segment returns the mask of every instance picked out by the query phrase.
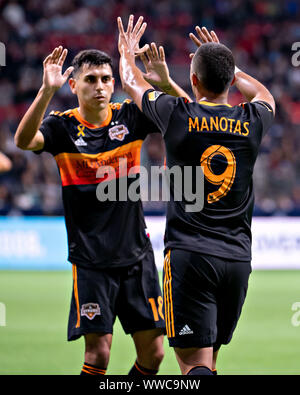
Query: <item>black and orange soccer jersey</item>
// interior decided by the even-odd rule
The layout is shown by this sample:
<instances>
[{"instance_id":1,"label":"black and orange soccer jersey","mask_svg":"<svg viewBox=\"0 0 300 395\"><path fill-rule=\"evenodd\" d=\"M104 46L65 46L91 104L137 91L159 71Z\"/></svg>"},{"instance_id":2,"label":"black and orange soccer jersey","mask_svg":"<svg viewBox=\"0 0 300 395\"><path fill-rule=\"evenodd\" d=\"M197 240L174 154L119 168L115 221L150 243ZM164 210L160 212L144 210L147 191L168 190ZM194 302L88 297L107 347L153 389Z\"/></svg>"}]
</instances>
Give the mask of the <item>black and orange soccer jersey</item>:
<instances>
[{"instance_id":1,"label":"black and orange soccer jersey","mask_svg":"<svg viewBox=\"0 0 300 395\"><path fill-rule=\"evenodd\" d=\"M98 127L87 122L80 115L78 109L69 110L62 113L55 111L45 118L40 128L45 140L44 149L35 153L40 153L44 151L51 153L56 161L62 181L62 194L67 232L69 252L68 260L80 266L95 268L115 267L130 265L143 258L149 248L150 242L145 231L145 224L141 200L118 199L118 194L115 200L100 201L96 193L98 184L108 179L108 175L96 173L98 169L115 169L115 178L126 177L128 188L136 179L127 175L130 170L139 177L140 152L142 144L148 133L159 132L157 128L142 114L134 103L126 99L122 104L116 103L110 104L108 117L103 124ZM124 173L119 175L119 164L121 159L126 160L126 168Z\"/></svg>"},{"instance_id":2,"label":"black and orange soccer jersey","mask_svg":"<svg viewBox=\"0 0 300 395\"><path fill-rule=\"evenodd\" d=\"M252 177L254 167L262 137L272 123L273 117L273 112L269 105L263 102L245 103L239 106L231 106L227 104L218 104L207 102L191 102L183 98L177 98L150 90L144 93L142 105L144 114L159 127L164 137L167 157L167 168L171 169L175 166L180 166L184 176L184 167L188 166L193 169L201 166L204 174L204 187L202 191L204 198L203 208L199 211L193 212L186 212L187 197L182 192L182 199L174 198L174 192L178 192L178 186L174 185L174 180L170 178L170 201L167 206L167 217L165 237L165 245L166 249L178 248L241 261L249 261L251 257L251 222L254 203L254 197ZM191 179L193 192L197 189L197 173L193 172Z\"/></svg>"}]
</instances>

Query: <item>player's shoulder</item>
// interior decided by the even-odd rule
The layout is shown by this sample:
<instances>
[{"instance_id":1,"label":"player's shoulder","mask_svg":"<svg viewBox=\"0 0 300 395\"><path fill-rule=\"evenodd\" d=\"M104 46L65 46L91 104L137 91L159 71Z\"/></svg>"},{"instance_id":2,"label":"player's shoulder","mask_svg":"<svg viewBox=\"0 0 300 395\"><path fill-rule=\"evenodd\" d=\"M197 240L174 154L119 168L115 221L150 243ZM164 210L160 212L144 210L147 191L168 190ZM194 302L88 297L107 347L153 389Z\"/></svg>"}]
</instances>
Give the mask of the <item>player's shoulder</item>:
<instances>
[{"instance_id":1,"label":"player's shoulder","mask_svg":"<svg viewBox=\"0 0 300 395\"><path fill-rule=\"evenodd\" d=\"M177 104L181 103L184 104L192 103L192 101L185 97L178 96L174 96L164 92L155 90L149 90L145 92L144 97L148 99L149 102L156 102L157 100L161 101L161 100L165 101L169 101L173 102Z\"/></svg>"},{"instance_id":2,"label":"player's shoulder","mask_svg":"<svg viewBox=\"0 0 300 395\"><path fill-rule=\"evenodd\" d=\"M167 114L171 114L175 111L181 113L185 113L190 111L189 107L193 102L186 97L182 96L174 96L164 92L153 90L148 90L144 95L143 101L147 107L156 108L162 115Z\"/></svg>"},{"instance_id":3,"label":"player's shoulder","mask_svg":"<svg viewBox=\"0 0 300 395\"><path fill-rule=\"evenodd\" d=\"M43 123L43 124L47 124L56 125L62 124L72 119L75 119L74 109L68 109L70 110L62 111L53 110L44 118Z\"/></svg>"},{"instance_id":4,"label":"player's shoulder","mask_svg":"<svg viewBox=\"0 0 300 395\"><path fill-rule=\"evenodd\" d=\"M141 119L139 118L144 116L138 107L135 102L130 99L126 99L122 102L119 102L109 103L109 107L111 108L113 115L119 118L124 119L122 118L129 119L136 119L134 120Z\"/></svg>"},{"instance_id":5,"label":"player's shoulder","mask_svg":"<svg viewBox=\"0 0 300 395\"><path fill-rule=\"evenodd\" d=\"M76 121L75 116L73 112L73 108L68 110L64 111L53 110L44 118L41 126L40 129L50 128L52 130L59 130L71 127L72 124L74 124L74 119L76 123Z\"/></svg>"},{"instance_id":6,"label":"player's shoulder","mask_svg":"<svg viewBox=\"0 0 300 395\"><path fill-rule=\"evenodd\" d=\"M242 116L247 118L251 125L257 125L255 127L262 131L264 135L271 126L274 121L274 112L272 106L268 103L264 101L260 100L256 100L251 102L241 103L241 107L243 108L243 112Z\"/></svg>"},{"instance_id":7,"label":"player's shoulder","mask_svg":"<svg viewBox=\"0 0 300 395\"><path fill-rule=\"evenodd\" d=\"M130 99L126 99L122 102L113 102L109 103L109 107L113 110L118 111L124 108L132 107L137 105Z\"/></svg>"},{"instance_id":8,"label":"player's shoulder","mask_svg":"<svg viewBox=\"0 0 300 395\"><path fill-rule=\"evenodd\" d=\"M258 112L265 111L273 114L274 116L273 110L270 104L262 100L255 100L257 101L247 102L243 102L238 105L240 107L245 111L250 112Z\"/></svg>"},{"instance_id":9,"label":"player's shoulder","mask_svg":"<svg viewBox=\"0 0 300 395\"><path fill-rule=\"evenodd\" d=\"M69 109L65 111L60 112L62 111L53 110L49 113L49 117L51 117L54 119L61 120L70 119L73 117L75 117L75 109Z\"/></svg>"}]
</instances>

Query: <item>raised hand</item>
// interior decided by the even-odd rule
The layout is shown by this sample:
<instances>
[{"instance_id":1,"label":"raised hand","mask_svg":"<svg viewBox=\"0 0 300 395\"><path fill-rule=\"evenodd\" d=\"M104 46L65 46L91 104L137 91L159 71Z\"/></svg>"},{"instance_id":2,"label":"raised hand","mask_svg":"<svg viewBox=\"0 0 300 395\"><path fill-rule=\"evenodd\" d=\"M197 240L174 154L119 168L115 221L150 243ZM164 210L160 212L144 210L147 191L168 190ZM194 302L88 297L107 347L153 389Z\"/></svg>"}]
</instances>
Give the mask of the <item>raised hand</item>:
<instances>
[{"instance_id":1,"label":"raised hand","mask_svg":"<svg viewBox=\"0 0 300 395\"><path fill-rule=\"evenodd\" d=\"M43 86L48 89L55 91L59 89L67 80L72 72L74 68L70 66L62 75L62 68L67 55L68 50L62 48L64 47L60 46L55 48L51 54L46 57L43 63L43 67L44 71L43 76Z\"/></svg>"},{"instance_id":2,"label":"raised hand","mask_svg":"<svg viewBox=\"0 0 300 395\"><path fill-rule=\"evenodd\" d=\"M139 44L141 38L144 33L147 26L145 22L143 23L144 17L140 16L135 26L133 26L134 16L130 15L126 32L124 30L123 24L120 17L117 18L119 33L118 48L121 55L122 47L126 50L130 52L131 54L138 55L146 50L150 46L146 45L140 49Z\"/></svg>"},{"instance_id":3,"label":"raised hand","mask_svg":"<svg viewBox=\"0 0 300 395\"><path fill-rule=\"evenodd\" d=\"M151 43L150 47L143 53L139 55L145 67L145 73L143 73L144 79L152 85L155 85L159 87L163 88L169 85L170 83L169 81L170 79L168 67L165 60L165 54L164 49L161 45L158 50L155 43Z\"/></svg>"},{"instance_id":4,"label":"raised hand","mask_svg":"<svg viewBox=\"0 0 300 395\"><path fill-rule=\"evenodd\" d=\"M190 39L199 47L203 44L205 43L212 42L219 43L219 40L216 34L213 30L209 33L209 32L206 27L199 28L201 27L197 26L196 26L195 30L196 30L198 37L194 36L196 35L192 33L189 34ZM191 59L194 55L194 52L189 55Z\"/></svg>"}]
</instances>

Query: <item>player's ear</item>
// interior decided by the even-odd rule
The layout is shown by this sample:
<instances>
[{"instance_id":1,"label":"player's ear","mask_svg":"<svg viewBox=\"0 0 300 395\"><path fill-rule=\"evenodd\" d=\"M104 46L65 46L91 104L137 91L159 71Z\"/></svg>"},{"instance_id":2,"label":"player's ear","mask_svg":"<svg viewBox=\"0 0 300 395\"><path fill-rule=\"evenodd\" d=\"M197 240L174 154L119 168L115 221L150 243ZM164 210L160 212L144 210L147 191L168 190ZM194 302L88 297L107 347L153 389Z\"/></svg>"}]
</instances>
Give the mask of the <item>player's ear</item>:
<instances>
[{"instance_id":1,"label":"player's ear","mask_svg":"<svg viewBox=\"0 0 300 395\"><path fill-rule=\"evenodd\" d=\"M191 81L192 79L192 85L196 87L199 83L199 81L196 75L193 73L192 76Z\"/></svg>"},{"instance_id":2,"label":"player's ear","mask_svg":"<svg viewBox=\"0 0 300 395\"><path fill-rule=\"evenodd\" d=\"M68 82L72 93L74 94L78 93L76 91L76 80L72 78L69 78Z\"/></svg>"}]
</instances>

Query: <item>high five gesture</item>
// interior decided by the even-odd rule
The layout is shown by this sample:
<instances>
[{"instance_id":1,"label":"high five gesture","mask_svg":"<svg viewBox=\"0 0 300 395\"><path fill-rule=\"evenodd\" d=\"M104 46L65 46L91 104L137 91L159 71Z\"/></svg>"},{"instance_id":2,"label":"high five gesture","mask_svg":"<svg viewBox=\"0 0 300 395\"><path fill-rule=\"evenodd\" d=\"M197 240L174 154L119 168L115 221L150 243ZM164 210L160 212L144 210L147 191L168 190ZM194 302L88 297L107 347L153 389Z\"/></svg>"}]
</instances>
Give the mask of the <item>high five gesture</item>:
<instances>
[{"instance_id":1,"label":"high five gesture","mask_svg":"<svg viewBox=\"0 0 300 395\"><path fill-rule=\"evenodd\" d=\"M62 87L62 85L66 82L73 70L73 67L69 67L62 75L62 68L68 52L68 50L63 48L61 45L53 50L53 52L46 57L43 63L43 68L44 72L43 77L43 84L45 88L52 89L55 91Z\"/></svg>"},{"instance_id":2,"label":"high five gesture","mask_svg":"<svg viewBox=\"0 0 300 395\"><path fill-rule=\"evenodd\" d=\"M121 54L122 49L127 50L134 55L138 55L144 52L149 46L146 43L140 50L139 45L140 40L144 33L146 29L147 25L145 22L143 24L143 16L140 16L135 26L133 26L134 20L134 16L130 15L126 32L125 32L122 21L120 17L117 18L119 32L118 49Z\"/></svg>"},{"instance_id":3,"label":"high five gesture","mask_svg":"<svg viewBox=\"0 0 300 395\"><path fill-rule=\"evenodd\" d=\"M139 50L139 42L147 26L145 22L143 24L143 17L140 16L134 28L133 23L134 18L132 14L129 18L127 30L125 32L122 21L119 16L117 20L119 32L119 44L118 46L120 54L120 75L123 87L128 89L128 92L141 110L141 103L144 92L149 89L153 89L152 85L156 85L164 92L177 97L185 97L191 100L187 94L170 78L169 71L165 59L165 54L162 46L158 51L155 42L150 46L146 44ZM145 74L135 65L135 55L140 55L145 68Z\"/></svg>"},{"instance_id":4,"label":"high five gesture","mask_svg":"<svg viewBox=\"0 0 300 395\"><path fill-rule=\"evenodd\" d=\"M39 150L43 148L44 144L44 137L39 129L47 108L55 92L66 82L73 70L73 67L69 67L63 74L62 69L68 51L61 46L59 46L53 50L53 52L46 57L43 63L43 83L35 99L22 119L17 129L14 139L17 146L22 149L27 150Z\"/></svg>"}]
</instances>

